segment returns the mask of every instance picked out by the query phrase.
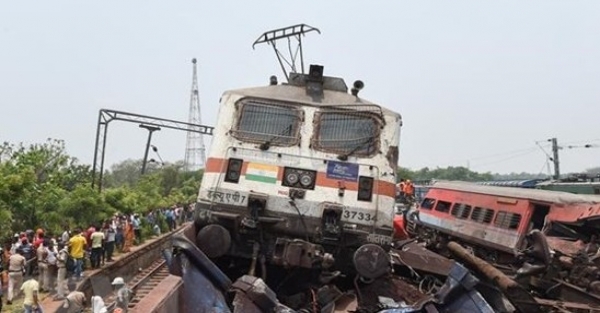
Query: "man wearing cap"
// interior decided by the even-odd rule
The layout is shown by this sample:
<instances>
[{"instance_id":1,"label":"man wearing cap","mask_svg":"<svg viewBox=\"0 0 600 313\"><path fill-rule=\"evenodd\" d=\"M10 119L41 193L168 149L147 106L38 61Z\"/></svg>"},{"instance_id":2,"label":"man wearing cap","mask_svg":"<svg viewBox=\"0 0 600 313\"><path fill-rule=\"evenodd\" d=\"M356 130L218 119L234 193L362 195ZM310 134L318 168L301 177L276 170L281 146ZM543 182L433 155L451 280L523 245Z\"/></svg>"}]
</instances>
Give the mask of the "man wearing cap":
<instances>
[{"instance_id":1,"label":"man wearing cap","mask_svg":"<svg viewBox=\"0 0 600 313\"><path fill-rule=\"evenodd\" d=\"M117 290L116 307L121 309L123 312L127 312L129 302L133 295L133 291L126 286L124 281L122 277L116 277L112 283L113 287Z\"/></svg>"}]
</instances>

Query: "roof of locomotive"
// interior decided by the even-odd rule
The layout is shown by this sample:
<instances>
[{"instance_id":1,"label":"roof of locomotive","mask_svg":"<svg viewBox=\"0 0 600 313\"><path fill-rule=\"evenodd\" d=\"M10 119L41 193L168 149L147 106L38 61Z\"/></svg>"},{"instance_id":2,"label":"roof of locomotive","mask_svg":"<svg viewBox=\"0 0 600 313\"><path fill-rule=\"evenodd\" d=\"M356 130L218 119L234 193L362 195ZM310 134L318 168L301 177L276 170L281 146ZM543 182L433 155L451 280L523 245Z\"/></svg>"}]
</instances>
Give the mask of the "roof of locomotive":
<instances>
[{"instance_id":1,"label":"roof of locomotive","mask_svg":"<svg viewBox=\"0 0 600 313\"><path fill-rule=\"evenodd\" d=\"M431 189L442 189L490 195L502 197L506 197L524 199L548 203L567 204L596 204L600 203L600 196L574 194L566 192L519 188L509 187L487 186L473 183L458 181L436 181L431 187Z\"/></svg>"},{"instance_id":2,"label":"roof of locomotive","mask_svg":"<svg viewBox=\"0 0 600 313\"><path fill-rule=\"evenodd\" d=\"M346 109L355 106L357 111L368 110L368 107L377 107L384 115L395 115L399 118L402 118L399 113L391 110L369 101L345 92L325 89L323 91L323 97L316 98L308 94L305 87L286 84L278 84L258 87L230 90L223 93L225 94L238 95L242 97L249 97L283 101L319 107L343 107Z\"/></svg>"}]
</instances>

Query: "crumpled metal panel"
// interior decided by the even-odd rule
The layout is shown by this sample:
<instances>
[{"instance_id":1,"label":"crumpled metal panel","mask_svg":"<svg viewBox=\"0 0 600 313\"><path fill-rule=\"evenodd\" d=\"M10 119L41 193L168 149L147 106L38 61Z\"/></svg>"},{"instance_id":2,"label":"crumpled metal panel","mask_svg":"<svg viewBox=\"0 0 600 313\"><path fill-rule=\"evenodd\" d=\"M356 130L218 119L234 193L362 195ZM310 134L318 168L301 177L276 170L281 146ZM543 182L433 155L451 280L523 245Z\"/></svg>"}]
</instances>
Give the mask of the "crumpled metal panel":
<instances>
[{"instance_id":1,"label":"crumpled metal panel","mask_svg":"<svg viewBox=\"0 0 600 313\"><path fill-rule=\"evenodd\" d=\"M183 312L190 313L214 312L227 313L231 312L227 304L224 291L228 290L231 283L225 274L213 263L190 241L183 237L173 238L173 246L178 252L167 255L167 260L171 274L181 276L185 286L194 286L184 288L183 303L182 302Z\"/></svg>"},{"instance_id":2,"label":"crumpled metal panel","mask_svg":"<svg viewBox=\"0 0 600 313\"><path fill-rule=\"evenodd\" d=\"M422 271L444 276L447 276L454 262L449 259L424 248L415 242L411 242L403 246L399 249L392 249L390 253L394 265L399 265L408 266L416 270Z\"/></svg>"}]
</instances>

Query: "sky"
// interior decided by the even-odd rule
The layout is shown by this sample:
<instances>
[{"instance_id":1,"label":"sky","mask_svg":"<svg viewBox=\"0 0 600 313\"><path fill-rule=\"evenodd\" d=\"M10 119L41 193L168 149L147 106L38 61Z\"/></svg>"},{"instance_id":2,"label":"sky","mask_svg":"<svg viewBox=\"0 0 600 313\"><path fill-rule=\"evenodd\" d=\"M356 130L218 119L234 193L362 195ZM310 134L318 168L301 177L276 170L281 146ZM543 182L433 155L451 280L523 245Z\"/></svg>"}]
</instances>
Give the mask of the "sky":
<instances>
[{"instance_id":1,"label":"sky","mask_svg":"<svg viewBox=\"0 0 600 313\"><path fill-rule=\"evenodd\" d=\"M360 96L403 114L403 125L400 146L400 165L414 169L425 167L466 166L476 171L547 173L548 138L555 137L564 149L560 150L561 172L576 172L600 165L600 12L600 1L590 1L261 1L5 1L0 3L0 141L35 143L51 138L64 139L69 153L86 163L92 163L98 111L103 108L187 121L190 98L192 58L198 58L199 86L203 124L214 125L220 96L225 90L266 85L271 75L283 76L271 47L263 44L252 50L252 42L265 31L301 23L319 28L323 34L309 33L304 39L305 63L325 65L325 75L343 77L348 85L358 78L366 83ZM108 165L130 158L142 158L148 133L132 123L112 122L109 128L106 159ZM183 160L185 152L185 132L166 130L154 133L153 142L164 161ZM599 148L567 148L591 143ZM211 137L205 137L208 150Z\"/></svg>"}]
</instances>

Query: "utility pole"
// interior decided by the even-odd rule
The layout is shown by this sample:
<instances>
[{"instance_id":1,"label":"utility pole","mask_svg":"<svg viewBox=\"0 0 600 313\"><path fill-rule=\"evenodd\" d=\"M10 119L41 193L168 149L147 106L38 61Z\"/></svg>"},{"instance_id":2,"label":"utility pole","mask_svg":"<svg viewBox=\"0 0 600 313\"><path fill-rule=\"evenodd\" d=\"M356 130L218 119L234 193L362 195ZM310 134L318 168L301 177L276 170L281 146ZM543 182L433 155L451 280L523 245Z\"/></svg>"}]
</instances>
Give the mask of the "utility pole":
<instances>
[{"instance_id":1,"label":"utility pole","mask_svg":"<svg viewBox=\"0 0 600 313\"><path fill-rule=\"evenodd\" d=\"M559 159L559 152L558 154L559 147L557 143L557 139L556 138L552 138L548 140L552 143L552 147L553 155L552 159L554 166L554 179L558 180L560 178Z\"/></svg>"},{"instance_id":2,"label":"utility pole","mask_svg":"<svg viewBox=\"0 0 600 313\"><path fill-rule=\"evenodd\" d=\"M146 170L147 160L150 146L153 132L156 131L160 131L161 129L160 127L156 127L148 125L140 124L139 127L142 128L147 129L149 133L148 134L147 144L146 145L141 172L141 175L144 175Z\"/></svg>"}]
</instances>

